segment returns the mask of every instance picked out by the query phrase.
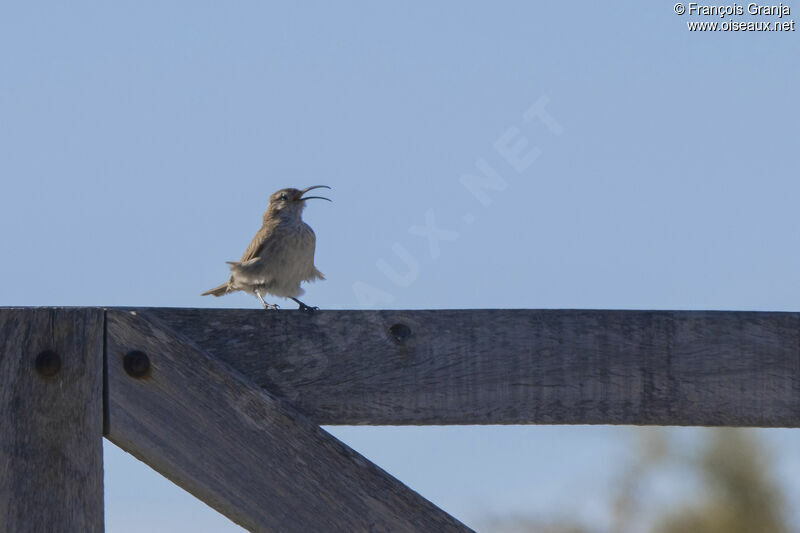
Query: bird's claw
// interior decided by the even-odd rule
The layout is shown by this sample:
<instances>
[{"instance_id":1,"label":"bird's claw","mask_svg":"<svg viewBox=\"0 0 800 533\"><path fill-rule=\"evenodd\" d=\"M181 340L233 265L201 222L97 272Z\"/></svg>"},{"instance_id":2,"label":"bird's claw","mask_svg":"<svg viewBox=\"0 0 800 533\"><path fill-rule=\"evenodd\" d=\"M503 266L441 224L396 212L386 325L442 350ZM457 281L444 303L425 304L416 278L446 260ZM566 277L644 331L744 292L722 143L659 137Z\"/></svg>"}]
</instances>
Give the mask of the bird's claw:
<instances>
[{"instance_id":1,"label":"bird's claw","mask_svg":"<svg viewBox=\"0 0 800 533\"><path fill-rule=\"evenodd\" d=\"M279 305L277 304L266 304L264 307L265 310L277 310L279 309Z\"/></svg>"},{"instance_id":2,"label":"bird's claw","mask_svg":"<svg viewBox=\"0 0 800 533\"><path fill-rule=\"evenodd\" d=\"M299 305L298 310L302 311L303 312L311 313L319 309L320 308L316 307L309 306L303 302L296 298L292 297L290 297L290 298Z\"/></svg>"}]
</instances>

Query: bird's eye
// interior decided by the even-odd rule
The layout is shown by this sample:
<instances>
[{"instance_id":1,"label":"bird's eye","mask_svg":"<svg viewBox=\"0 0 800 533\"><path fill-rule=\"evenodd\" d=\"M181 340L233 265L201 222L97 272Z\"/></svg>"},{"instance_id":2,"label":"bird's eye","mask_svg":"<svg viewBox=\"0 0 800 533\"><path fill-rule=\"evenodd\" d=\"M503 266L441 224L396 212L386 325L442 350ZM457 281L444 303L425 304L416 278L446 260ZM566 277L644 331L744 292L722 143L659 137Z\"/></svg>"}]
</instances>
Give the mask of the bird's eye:
<instances>
[{"instance_id":1,"label":"bird's eye","mask_svg":"<svg viewBox=\"0 0 800 533\"><path fill-rule=\"evenodd\" d=\"M280 195L280 199L283 200L287 200L288 198L288 196L284 193Z\"/></svg>"}]
</instances>

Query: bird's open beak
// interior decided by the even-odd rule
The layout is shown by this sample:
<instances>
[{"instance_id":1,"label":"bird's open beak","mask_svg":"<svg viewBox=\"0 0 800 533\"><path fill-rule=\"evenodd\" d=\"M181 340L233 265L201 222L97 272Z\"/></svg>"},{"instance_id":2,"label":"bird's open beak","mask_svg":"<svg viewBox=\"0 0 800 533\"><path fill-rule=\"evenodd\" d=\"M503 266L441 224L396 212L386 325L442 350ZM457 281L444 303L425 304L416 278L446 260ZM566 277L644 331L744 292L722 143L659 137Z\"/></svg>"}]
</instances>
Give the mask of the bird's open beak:
<instances>
[{"instance_id":1,"label":"bird's open beak","mask_svg":"<svg viewBox=\"0 0 800 533\"><path fill-rule=\"evenodd\" d=\"M304 194L314 189L323 188L331 189L331 187L324 185L316 185L307 188L300 191L300 194L296 200L297 201L304 201L308 199L323 199L328 201L332 201L328 198L317 196L311 196L303 197Z\"/></svg>"}]
</instances>

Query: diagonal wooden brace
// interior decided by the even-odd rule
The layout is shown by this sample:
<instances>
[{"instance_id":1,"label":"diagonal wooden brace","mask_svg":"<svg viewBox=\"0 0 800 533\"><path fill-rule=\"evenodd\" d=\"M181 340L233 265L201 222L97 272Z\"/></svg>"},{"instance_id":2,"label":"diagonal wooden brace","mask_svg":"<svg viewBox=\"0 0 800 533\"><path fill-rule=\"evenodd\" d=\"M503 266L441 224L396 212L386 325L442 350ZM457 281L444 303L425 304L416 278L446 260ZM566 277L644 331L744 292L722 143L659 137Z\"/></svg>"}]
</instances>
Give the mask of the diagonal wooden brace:
<instances>
[{"instance_id":1,"label":"diagonal wooden brace","mask_svg":"<svg viewBox=\"0 0 800 533\"><path fill-rule=\"evenodd\" d=\"M253 531L307 532L312 531L374 532L405 531L470 531L464 526L323 430L286 402L248 380L234 369L199 349L190 339L176 333L146 311L107 310L107 438L239 524Z\"/></svg>"}]
</instances>

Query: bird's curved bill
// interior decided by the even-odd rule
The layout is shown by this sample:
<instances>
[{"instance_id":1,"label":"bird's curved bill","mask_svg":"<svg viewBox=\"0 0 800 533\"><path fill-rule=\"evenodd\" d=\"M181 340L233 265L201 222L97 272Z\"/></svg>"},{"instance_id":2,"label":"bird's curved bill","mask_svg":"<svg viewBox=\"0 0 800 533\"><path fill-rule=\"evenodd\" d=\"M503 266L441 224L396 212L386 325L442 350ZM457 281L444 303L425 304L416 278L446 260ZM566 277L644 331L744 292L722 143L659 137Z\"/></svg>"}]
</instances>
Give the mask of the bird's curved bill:
<instances>
[{"instance_id":1,"label":"bird's curved bill","mask_svg":"<svg viewBox=\"0 0 800 533\"><path fill-rule=\"evenodd\" d=\"M303 197L302 195L314 189L323 188L331 189L331 187L324 185L317 185L306 188L300 191L300 196L296 199L299 201L304 201L308 199L323 199L329 201L333 201L328 198L317 196L311 196Z\"/></svg>"}]
</instances>

